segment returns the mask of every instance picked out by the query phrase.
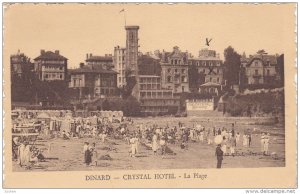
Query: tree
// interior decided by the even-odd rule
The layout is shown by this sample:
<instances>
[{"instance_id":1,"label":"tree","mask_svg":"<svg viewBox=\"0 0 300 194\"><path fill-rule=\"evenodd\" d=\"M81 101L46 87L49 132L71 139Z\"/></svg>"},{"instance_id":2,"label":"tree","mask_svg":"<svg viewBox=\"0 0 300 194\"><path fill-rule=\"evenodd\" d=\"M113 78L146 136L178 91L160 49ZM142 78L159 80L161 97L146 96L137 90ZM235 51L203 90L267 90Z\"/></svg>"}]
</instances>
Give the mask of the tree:
<instances>
[{"instance_id":1,"label":"tree","mask_svg":"<svg viewBox=\"0 0 300 194\"><path fill-rule=\"evenodd\" d=\"M276 66L276 70L280 77L280 86L284 86L284 54L281 54L277 59L277 63L278 65Z\"/></svg>"},{"instance_id":2,"label":"tree","mask_svg":"<svg viewBox=\"0 0 300 194\"><path fill-rule=\"evenodd\" d=\"M136 80L135 76L132 76L133 71L129 68L127 68L125 69L125 73L126 85L121 89L120 90L121 94L123 99L127 99L132 93L132 91L136 84Z\"/></svg>"},{"instance_id":3,"label":"tree","mask_svg":"<svg viewBox=\"0 0 300 194\"><path fill-rule=\"evenodd\" d=\"M140 104L136 98L132 96L129 96L124 102L122 109L124 113L125 116L140 116Z\"/></svg>"},{"instance_id":4,"label":"tree","mask_svg":"<svg viewBox=\"0 0 300 194\"><path fill-rule=\"evenodd\" d=\"M257 54L262 55L264 55L269 54L263 49L260 50L259 51L258 49Z\"/></svg>"},{"instance_id":5,"label":"tree","mask_svg":"<svg viewBox=\"0 0 300 194\"><path fill-rule=\"evenodd\" d=\"M241 66L241 62L240 60L241 56L230 46L224 50L224 56L225 60L224 62L225 70L225 74L224 76L227 81L227 85L230 86L241 83L239 81L239 76Z\"/></svg>"}]
</instances>

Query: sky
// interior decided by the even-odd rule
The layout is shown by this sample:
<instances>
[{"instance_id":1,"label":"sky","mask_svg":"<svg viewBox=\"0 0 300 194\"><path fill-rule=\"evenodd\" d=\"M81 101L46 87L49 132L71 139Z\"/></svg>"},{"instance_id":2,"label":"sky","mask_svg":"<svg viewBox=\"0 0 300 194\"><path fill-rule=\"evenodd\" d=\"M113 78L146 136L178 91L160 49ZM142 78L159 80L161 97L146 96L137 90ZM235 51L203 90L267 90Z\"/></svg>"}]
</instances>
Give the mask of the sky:
<instances>
[{"instance_id":1,"label":"sky","mask_svg":"<svg viewBox=\"0 0 300 194\"><path fill-rule=\"evenodd\" d=\"M124 15L126 15L126 25L140 25L139 36L140 52L159 50L171 51L174 46L178 46L183 51L189 50L196 57L200 49L206 48L205 39L212 38L210 49L215 49L223 58L223 52L226 47L231 46L239 53L253 54L261 48L271 54L281 54L285 52L284 45L287 40L285 36L287 30L286 26L290 25L290 16L284 12L294 8L289 4L282 5L270 4L266 5L242 4L155 4L89 4L16 4L7 6L4 10L4 53L15 54L19 50L31 58L38 57L41 49L54 51L60 49L60 54L69 59L68 64L69 68L78 67L80 62L84 62L87 52L96 55L113 54L114 47L118 45L125 47L125 27ZM122 9L126 11L120 13Z\"/></svg>"}]
</instances>

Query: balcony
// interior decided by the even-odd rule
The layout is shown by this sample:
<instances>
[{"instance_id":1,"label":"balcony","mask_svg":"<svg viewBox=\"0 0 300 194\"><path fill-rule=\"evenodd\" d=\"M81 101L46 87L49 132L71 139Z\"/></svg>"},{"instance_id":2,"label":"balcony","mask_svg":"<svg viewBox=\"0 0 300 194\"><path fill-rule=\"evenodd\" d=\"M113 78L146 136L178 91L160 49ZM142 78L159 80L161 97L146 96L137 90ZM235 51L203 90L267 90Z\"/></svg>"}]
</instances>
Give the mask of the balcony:
<instances>
[{"instance_id":1,"label":"balcony","mask_svg":"<svg viewBox=\"0 0 300 194\"><path fill-rule=\"evenodd\" d=\"M262 75L256 74L253 75L254 78L258 78L262 77Z\"/></svg>"}]
</instances>

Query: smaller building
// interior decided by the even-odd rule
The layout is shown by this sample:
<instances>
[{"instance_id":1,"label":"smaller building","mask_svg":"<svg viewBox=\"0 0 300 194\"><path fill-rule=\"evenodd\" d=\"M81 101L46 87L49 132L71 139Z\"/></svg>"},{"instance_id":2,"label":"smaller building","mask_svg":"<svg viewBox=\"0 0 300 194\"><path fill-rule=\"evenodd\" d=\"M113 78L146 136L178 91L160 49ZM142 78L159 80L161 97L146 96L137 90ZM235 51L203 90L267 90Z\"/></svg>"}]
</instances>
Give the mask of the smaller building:
<instances>
[{"instance_id":1,"label":"smaller building","mask_svg":"<svg viewBox=\"0 0 300 194\"><path fill-rule=\"evenodd\" d=\"M161 80L160 76L152 75L139 75L139 96L138 100L140 101L141 105L141 113L144 115L158 115L171 114L175 114L179 111L180 103L180 98L175 96L174 95L172 90L168 89L162 89L161 84Z\"/></svg>"},{"instance_id":2,"label":"smaller building","mask_svg":"<svg viewBox=\"0 0 300 194\"><path fill-rule=\"evenodd\" d=\"M276 55L270 55L264 54L260 55L258 54L254 55L250 55L248 59L245 54L244 54L241 59L242 68L244 68L244 78L247 86L248 85L256 85L269 84L273 84L277 82L279 78L277 71L276 73L277 63L277 59Z\"/></svg>"},{"instance_id":3,"label":"smaller building","mask_svg":"<svg viewBox=\"0 0 300 194\"><path fill-rule=\"evenodd\" d=\"M23 76L30 73L33 69L33 63L30 62L30 58L27 57L24 53L20 53L19 49L18 52L19 53L10 56L11 73L11 77L12 79L15 75L16 76L20 78L21 78L25 77Z\"/></svg>"},{"instance_id":4,"label":"smaller building","mask_svg":"<svg viewBox=\"0 0 300 194\"><path fill-rule=\"evenodd\" d=\"M200 93L203 94L208 94L212 96L218 96L221 91L222 87L223 86L217 83L211 82L207 82L207 83L200 85L199 90Z\"/></svg>"},{"instance_id":5,"label":"smaller building","mask_svg":"<svg viewBox=\"0 0 300 194\"><path fill-rule=\"evenodd\" d=\"M61 55L57 49L55 52L49 51L41 50L40 56L34 59L34 67L36 74L37 72L38 78L42 81L64 81L66 80L67 70L67 61L68 59Z\"/></svg>"},{"instance_id":6,"label":"smaller building","mask_svg":"<svg viewBox=\"0 0 300 194\"><path fill-rule=\"evenodd\" d=\"M99 67L95 68L97 67L91 68L91 66L84 65L79 68L71 70L70 73L70 79L69 88L79 91L77 93L77 99L89 99L105 97L110 96L114 96L116 95L117 83L117 72L116 72L112 70L103 69Z\"/></svg>"},{"instance_id":7,"label":"smaller building","mask_svg":"<svg viewBox=\"0 0 300 194\"><path fill-rule=\"evenodd\" d=\"M86 65L91 68L98 68L110 70L113 69L114 65L113 62L113 58L111 54L106 54L103 56L97 56L90 53L91 54L86 54Z\"/></svg>"}]
</instances>

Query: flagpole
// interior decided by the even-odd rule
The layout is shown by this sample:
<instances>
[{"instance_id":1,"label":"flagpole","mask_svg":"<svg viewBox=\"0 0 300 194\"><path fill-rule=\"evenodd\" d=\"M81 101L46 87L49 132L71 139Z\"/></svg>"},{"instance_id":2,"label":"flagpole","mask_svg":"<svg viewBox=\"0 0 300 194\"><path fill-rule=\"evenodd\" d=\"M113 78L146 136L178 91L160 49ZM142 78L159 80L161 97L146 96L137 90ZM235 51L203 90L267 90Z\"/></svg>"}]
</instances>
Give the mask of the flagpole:
<instances>
[{"instance_id":1,"label":"flagpole","mask_svg":"<svg viewBox=\"0 0 300 194\"><path fill-rule=\"evenodd\" d=\"M126 11L124 9L124 16L125 26L126 28Z\"/></svg>"}]
</instances>

